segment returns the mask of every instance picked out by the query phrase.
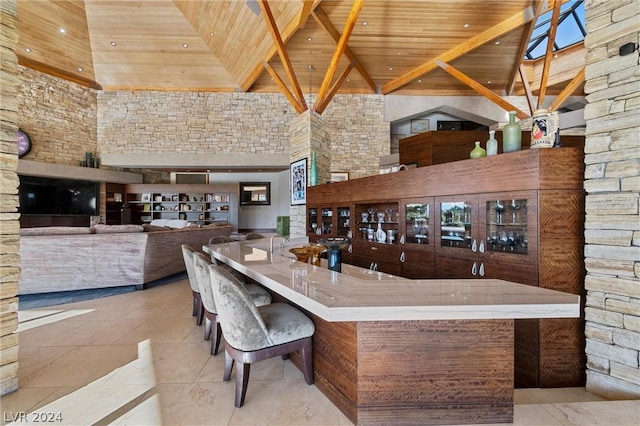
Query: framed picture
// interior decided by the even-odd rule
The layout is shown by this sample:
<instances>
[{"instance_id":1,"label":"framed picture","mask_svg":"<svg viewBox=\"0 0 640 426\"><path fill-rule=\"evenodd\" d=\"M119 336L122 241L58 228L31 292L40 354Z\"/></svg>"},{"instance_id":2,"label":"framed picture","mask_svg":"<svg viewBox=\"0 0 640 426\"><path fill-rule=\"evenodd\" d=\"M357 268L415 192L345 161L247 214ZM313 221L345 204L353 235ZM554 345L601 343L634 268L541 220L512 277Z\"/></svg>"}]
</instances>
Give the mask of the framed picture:
<instances>
[{"instance_id":1,"label":"framed picture","mask_svg":"<svg viewBox=\"0 0 640 426\"><path fill-rule=\"evenodd\" d=\"M302 205L306 204L307 173L307 157L290 164L291 201L291 205Z\"/></svg>"},{"instance_id":2,"label":"framed picture","mask_svg":"<svg viewBox=\"0 0 640 426\"><path fill-rule=\"evenodd\" d=\"M349 173L347 172L331 172L331 176L330 181L334 182L345 181L349 179Z\"/></svg>"},{"instance_id":3,"label":"framed picture","mask_svg":"<svg viewBox=\"0 0 640 426\"><path fill-rule=\"evenodd\" d=\"M141 194L141 201L144 202L150 202L151 200L151 194L149 193L145 193Z\"/></svg>"},{"instance_id":4,"label":"framed picture","mask_svg":"<svg viewBox=\"0 0 640 426\"><path fill-rule=\"evenodd\" d=\"M427 119L412 119L411 122L411 133L413 134L417 134L429 131L429 120Z\"/></svg>"}]
</instances>

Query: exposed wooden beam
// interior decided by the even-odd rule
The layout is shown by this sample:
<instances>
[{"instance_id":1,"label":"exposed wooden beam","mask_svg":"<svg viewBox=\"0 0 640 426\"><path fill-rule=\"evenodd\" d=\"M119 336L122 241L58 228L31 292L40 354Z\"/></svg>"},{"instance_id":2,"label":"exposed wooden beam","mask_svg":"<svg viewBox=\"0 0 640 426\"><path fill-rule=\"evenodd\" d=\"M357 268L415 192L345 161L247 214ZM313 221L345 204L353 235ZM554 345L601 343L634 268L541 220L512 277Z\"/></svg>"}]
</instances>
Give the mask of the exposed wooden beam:
<instances>
[{"instance_id":1,"label":"exposed wooden beam","mask_svg":"<svg viewBox=\"0 0 640 426\"><path fill-rule=\"evenodd\" d=\"M293 90L292 91L298 102L303 107L303 111L307 109L305 99L286 51L276 23L267 0L260 0L259 3L261 11L268 29L271 34L280 58Z\"/></svg>"},{"instance_id":2,"label":"exposed wooden beam","mask_svg":"<svg viewBox=\"0 0 640 426\"><path fill-rule=\"evenodd\" d=\"M325 102L325 98L332 81L338 65L339 61L347 46L347 43L355 25L364 2L364 0L354 0L350 13L345 23L344 28L335 50L329 66L327 70L322 83L320 87L314 107L314 111L317 106Z\"/></svg>"},{"instance_id":3,"label":"exposed wooden beam","mask_svg":"<svg viewBox=\"0 0 640 426\"><path fill-rule=\"evenodd\" d=\"M405 74L395 79L383 86L382 93L387 94L396 90L434 69L438 66L436 61L449 62L496 38L501 36L517 28L534 19L533 7L529 6L522 11L517 13L498 24L469 39L437 57L428 61Z\"/></svg>"},{"instance_id":4,"label":"exposed wooden beam","mask_svg":"<svg viewBox=\"0 0 640 426\"><path fill-rule=\"evenodd\" d=\"M337 44L342 36L340 34L321 7L317 7L312 14L313 18L329 33ZM377 86L368 73L364 66L347 44L345 49L345 53L350 60L355 63L355 67L374 93L377 92Z\"/></svg>"},{"instance_id":5,"label":"exposed wooden beam","mask_svg":"<svg viewBox=\"0 0 640 426\"><path fill-rule=\"evenodd\" d=\"M55 67L49 64L44 64L26 57L18 54L17 56L19 65L29 68L66 80L76 83L83 86L98 90L102 90L103 88L99 83L88 78L84 78Z\"/></svg>"},{"instance_id":6,"label":"exposed wooden beam","mask_svg":"<svg viewBox=\"0 0 640 426\"><path fill-rule=\"evenodd\" d=\"M522 78L521 65L528 47L534 29L539 17L548 10L548 4L547 0L539 0L535 9L535 16L530 22L525 25L525 29L520 40L520 44L513 69L512 70L506 90L507 95L512 95L517 79L518 73ZM531 104L530 108L534 108ZM533 109L532 109L531 113L533 113Z\"/></svg>"},{"instance_id":7,"label":"exposed wooden beam","mask_svg":"<svg viewBox=\"0 0 640 426\"><path fill-rule=\"evenodd\" d=\"M568 97L572 95L575 90L585 81L585 67L583 67L578 73L568 84L554 100L551 104L549 108L552 111L556 111Z\"/></svg>"},{"instance_id":8,"label":"exposed wooden beam","mask_svg":"<svg viewBox=\"0 0 640 426\"><path fill-rule=\"evenodd\" d=\"M338 78L329 91L323 102L313 109L320 114L322 114L332 99L335 95L342 84L347 78L352 69L353 69L356 63L352 62L345 69Z\"/></svg>"},{"instance_id":9,"label":"exposed wooden beam","mask_svg":"<svg viewBox=\"0 0 640 426\"><path fill-rule=\"evenodd\" d=\"M437 65L445 71L473 89L507 111L515 111L518 118L522 119L530 117L530 116L496 94L491 90L474 80L452 66L441 61L437 61Z\"/></svg>"},{"instance_id":10,"label":"exposed wooden beam","mask_svg":"<svg viewBox=\"0 0 640 426\"><path fill-rule=\"evenodd\" d=\"M299 14L298 19L297 29L303 29L310 15L315 8L320 2L320 0L302 0L303 4Z\"/></svg>"},{"instance_id":11,"label":"exposed wooden beam","mask_svg":"<svg viewBox=\"0 0 640 426\"><path fill-rule=\"evenodd\" d=\"M264 69L263 66L263 62L270 62L278 52L277 47L273 45L269 50L261 63L257 64L249 76L241 85L241 90L245 92L248 91L261 75ZM291 20L281 34L281 38L285 44L291 37L293 37L299 28L301 17L300 15L297 19ZM316 4L320 2L320 0L316 0Z\"/></svg>"},{"instance_id":12,"label":"exposed wooden beam","mask_svg":"<svg viewBox=\"0 0 640 426\"><path fill-rule=\"evenodd\" d=\"M289 101L292 105L298 114L302 113L305 109L298 101L288 88L284 82L277 73L266 60L263 64L264 67L271 76L276 84L284 94Z\"/></svg>"},{"instance_id":13,"label":"exposed wooden beam","mask_svg":"<svg viewBox=\"0 0 640 426\"><path fill-rule=\"evenodd\" d=\"M526 97L530 113L532 116L535 109L535 104L529 83L524 65L520 62L519 71L520 77L522 82Z\"/></svg>"},{"instance_id":14,"label":"exposed wooden beam","mask_svg":"<svg viewBox=\"0 0 640 426\"><path fill-rule=\"evenodd\" d=\"M538 97L537 108L542 107L546 91L546 87L550 70L551 62L553 58L553 51L559 18L560 10L562 4L562 0L555 0L548 36L546 53L545 57L543 70Z\"/></svg>"}]
</instances>

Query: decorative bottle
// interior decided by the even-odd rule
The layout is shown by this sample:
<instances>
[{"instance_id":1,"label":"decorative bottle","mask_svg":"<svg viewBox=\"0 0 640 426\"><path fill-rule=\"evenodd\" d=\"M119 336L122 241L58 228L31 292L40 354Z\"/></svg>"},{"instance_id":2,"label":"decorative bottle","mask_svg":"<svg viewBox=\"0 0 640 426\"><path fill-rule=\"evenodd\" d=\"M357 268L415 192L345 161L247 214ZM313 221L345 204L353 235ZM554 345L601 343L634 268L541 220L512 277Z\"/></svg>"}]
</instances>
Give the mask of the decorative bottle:
<instances>
[{"instance_id":1,"label":"decorative bottle","mask_svg":"<svg viewBox=\"0 0 640 426\"><path fill-rule=\"evenodd\" d=\"M480 146L480 142L476 140L474 149L470 152L470 158L475 159L479 158L486 157L487 154L485 149Z\"/></svg>"},{"instance_id":2,"label":"decorative bottle","mask_svg":"<svg viewBox=\"0 0 640 426\"><path fill-rule=\"evenodd\" d=\"M384 230L382 228L382 222L378 222L378 224L376 232L376 238L377 242L384 243L386 240L386 234Z\"/></svg>"},{"instance_id":3,"label":"decorative bottle","mask_svg":"<svg viewBox=\"0 0 640 426\"><path fill-rule=\"evenodd\" d=\"M521 126L515 122L516 111L509 111L509 123L503 127L503 151L504 153L517 151L521 150Z\"/></svg>"},{"instance_id":4,"label":"decorative bottle","mask_svg":"<svg viewBox=\"0 0 640 426\"><path fill-rule=\"evenodd\" d=\"M310 178L310 186L314 186L317 185L318 173L316 159L316 155L315 151L312 151L311 156Z\"/></svg>"},{"instance_id":5,"label":"decorative bottle","mask_svg":"<svg viewBox=\"0 0 640 426\"><path fill-rule=\"evenodd\" d=\"M497 155L498 143L498 142L495 138L495 130L489 130L490 136L486 143L486 152L487 156L490 156Z\"/></svg>"}]
</instances>

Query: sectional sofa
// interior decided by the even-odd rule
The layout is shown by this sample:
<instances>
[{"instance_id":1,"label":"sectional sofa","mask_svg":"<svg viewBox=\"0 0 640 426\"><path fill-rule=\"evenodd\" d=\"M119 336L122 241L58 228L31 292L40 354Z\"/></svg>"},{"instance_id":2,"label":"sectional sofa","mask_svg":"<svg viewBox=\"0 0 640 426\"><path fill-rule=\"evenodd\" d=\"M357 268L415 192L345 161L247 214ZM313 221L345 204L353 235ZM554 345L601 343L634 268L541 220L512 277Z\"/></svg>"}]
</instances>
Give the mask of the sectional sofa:
<instances>
[{"instance_id":1,"label":"sectional sofa","mask_svg":"<svg viewBox=\"0 0 640 426\"><path fill-rule=\"evenodd\" d=\"M180 228L170 228L163 226L119 225L95 225L91 227L70 227L24 228L20 230L20 250L21 272L18 295L134 285L141 290L150 282L185 271L185 267L180 244L187 244L199 250L214 235L230 235L234 228L226 222L203 227L187 226Z\"/></svg>"}]
</instances>

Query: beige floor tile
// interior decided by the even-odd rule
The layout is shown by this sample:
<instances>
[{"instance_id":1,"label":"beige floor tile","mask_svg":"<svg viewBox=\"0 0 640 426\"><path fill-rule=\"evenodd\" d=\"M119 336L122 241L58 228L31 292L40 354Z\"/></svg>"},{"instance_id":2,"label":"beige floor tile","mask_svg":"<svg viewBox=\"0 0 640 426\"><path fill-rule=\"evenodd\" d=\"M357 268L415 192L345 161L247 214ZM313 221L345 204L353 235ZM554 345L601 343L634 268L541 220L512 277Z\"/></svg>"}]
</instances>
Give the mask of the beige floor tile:
<instances>
[{"instance_id":1,"label":"beige floor tile","mask_svg":"<svg viewBox=\"0 0 640 426\"><path fill-rule=\"evenodd\" d=\"M192 383L199 376L210 357L206 346L202 343L160 344L156 344L152 342L153 359L157 383Z\"/></svg>"},{"instance_id":2,"label":"beige floor tile","mask_svg":"<svg viewBox=\"0 0 640 426\"><path fill-rule=\"evenodd\" d=\"M184 341L193 331L196 326L194 321L189 318L179 318L164 316L158 316L158 317L146 320L114 342L116 344L122 344L135 343L149 339L153 343L179 343ZM129 316L124 319L135 321L133 317Z\"/></svg>"},{"instance_id":3,"label":"beige floor tile","mask_svg":"<svg viewBox=\"0 0 640 426\"><path fill-rule=\"evenodd\" d=\"M25 346L19 345L19 361L18 376L21 386L23 380L40 369L47 366L59 358L69 353L76 348L73 346L62 346L50 347L44 346L40 347L36 346ZM57 384L53 386L58 386L61 384Z\"/></svg>"},{"instance_id":4,"label":"beige floor tile","mask_svg":"<svg viewBox=\"0 0 640 426\"><path fill-rule=\"evenodd\" d=\"M212 426L221 425L228 425L234 409L233 391L228 392L228 388L232 386L227 383L192 383L188 384L159 384L156 389L160 401L162 424L167 425L208 425Z\"/></svg>"},{"instance_id":5,"label":"beige floor tile","mask_svg":"<svg viewBox=\"0 0 640 426\"><path fill-rule=\"evenodd\" d=\"M78 328L82 325L82 322L74 321L70 319L65 319L65 320L45 325L47 326L30 329L20 333L20 347L38 347L49 346L54 341L60 344L59 339L62 336Z\"/></svg>"},{"instance_id":6,"label":"beige floor tile","mask_svg":"<svg viewBox=\"0 0 640 426\"><path fill-rule=\"evenodd\" d=\"M558 424L582 426L595 425L628 426L636 426L640 425L640 401L601 401L597 402L572 403L558 404L549 404L541 406L553 417L558 420Z\"/></svg>"},{"instance_id":7,"label":"beige floor tile","mask_svg":"<svg viewBox=\"0 0 640 426\"><path fill-rule=\"evenodd\" d=\"M59 388L57 387L53 387L51 388L22 388L18 391L0 397L2 412L14 413L23 412L29 412L43 405L47 397L54 395ZM0 424L6 424L7 421L2 417L3 422Z\"/></svg>"},{"instance_id":8,"label":"beige floor tile","mask_svg":"<svg viewBox=\"0 0 640 426\"><path fill-rule=\"evenodd\" d=\"M516 389L514 393L514 404L541 404L567 402L577 402L600 401L606 399L586 391L584 387L575 387L573 388L548 388L542 389L538 388L524 389Z\"/></svg>"}]
</instances>

